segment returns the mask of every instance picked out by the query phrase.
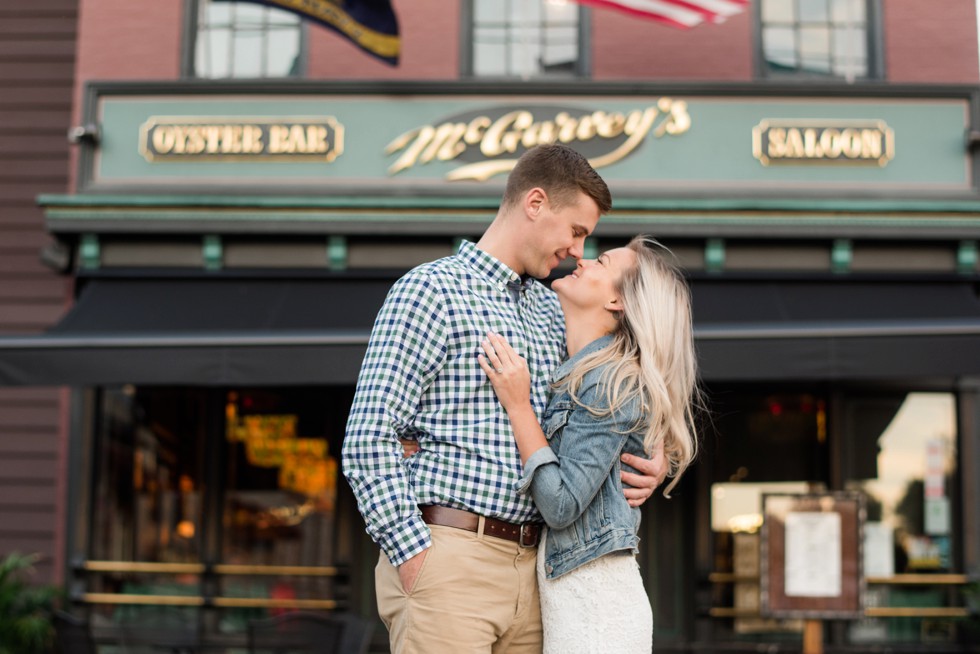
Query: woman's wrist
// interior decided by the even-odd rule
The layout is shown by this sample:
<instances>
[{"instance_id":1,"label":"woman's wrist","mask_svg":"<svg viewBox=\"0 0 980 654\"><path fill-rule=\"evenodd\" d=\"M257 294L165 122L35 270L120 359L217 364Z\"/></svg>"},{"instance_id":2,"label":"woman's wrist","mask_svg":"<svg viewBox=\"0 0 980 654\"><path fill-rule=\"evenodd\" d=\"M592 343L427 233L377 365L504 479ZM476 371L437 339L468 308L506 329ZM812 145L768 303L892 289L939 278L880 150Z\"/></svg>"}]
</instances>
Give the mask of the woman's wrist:
<instances>
[{"instance_id":1,"label":"woman's wrist","mask_svg":"<svg viewBox=\"0 0 980 654\"><path fill-rule=\"evenodd\" d=\"M530 403L530 400L510 407L505 407L505 410L509 417L512 421L530 418L536 421L537 417Z\"/></svg>"}]
</instances>

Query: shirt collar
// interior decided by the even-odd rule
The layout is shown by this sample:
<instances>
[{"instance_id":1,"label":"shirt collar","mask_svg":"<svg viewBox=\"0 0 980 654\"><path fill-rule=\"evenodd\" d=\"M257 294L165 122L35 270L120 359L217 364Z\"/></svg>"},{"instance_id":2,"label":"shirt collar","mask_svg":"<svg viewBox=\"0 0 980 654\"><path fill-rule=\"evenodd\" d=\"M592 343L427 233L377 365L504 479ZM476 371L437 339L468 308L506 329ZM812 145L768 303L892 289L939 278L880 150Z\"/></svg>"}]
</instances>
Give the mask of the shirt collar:
<instances>
[{"instance_id":1,"label":"shirt collar","mask_svg":"<svg viewBox=\"0 0 980 654\"><path fill-rule=\"evenodd\" d=\"M463 240L458 251L457 256L464 262L485 277L492 283L503 290L508 282L522 282L520 276L500 261L488 253L480 249L472 242ZM529 279L524 282L525 286L529 286L533 282Z\"/></svg>"},{"instance_id":2,"label":"shirt collar","mask_svg":"<svg viewBox=\"0 0 980 654\"><path fill-rule=\"evenodd\" d=\"M552 382L562 379L567 376L579 361L591 354L610 345L613 340L613 334L608 334L589 343L573 356L564 361L554 372L552 376Z\"/></svg>"}]
</instances>

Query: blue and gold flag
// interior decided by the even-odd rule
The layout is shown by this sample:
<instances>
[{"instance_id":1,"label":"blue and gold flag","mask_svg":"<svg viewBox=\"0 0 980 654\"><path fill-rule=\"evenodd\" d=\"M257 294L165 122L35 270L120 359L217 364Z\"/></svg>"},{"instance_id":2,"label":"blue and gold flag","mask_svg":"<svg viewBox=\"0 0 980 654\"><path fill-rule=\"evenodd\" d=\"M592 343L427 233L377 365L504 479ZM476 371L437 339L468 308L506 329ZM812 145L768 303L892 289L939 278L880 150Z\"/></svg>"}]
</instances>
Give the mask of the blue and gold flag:
<instances>
[{"instance_id":1,"label":"blue and gold flag","mask_svg":"<svg viewBox=\"0 0 980 654\"><path fill-rule=\"evenodd\" d=\"M267 5L293 12L328 27L351 41L366 52L392 65L397 65L400 53L400 41L397 18L389 0L251 0Z\"/></svg>"}]
</instances>

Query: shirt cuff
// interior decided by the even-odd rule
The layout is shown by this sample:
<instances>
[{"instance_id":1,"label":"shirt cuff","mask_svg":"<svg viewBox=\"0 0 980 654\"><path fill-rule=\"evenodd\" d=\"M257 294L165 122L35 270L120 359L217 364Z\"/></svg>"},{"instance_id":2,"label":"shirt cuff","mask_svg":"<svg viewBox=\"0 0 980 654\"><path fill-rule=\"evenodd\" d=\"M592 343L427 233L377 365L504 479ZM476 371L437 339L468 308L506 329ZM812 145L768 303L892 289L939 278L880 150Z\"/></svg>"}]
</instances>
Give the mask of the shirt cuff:
<instances>
[{"instance_id":1,"label":"shirt cuff","mask_svg":"<svg viewBox=\"0 0 980 654\"><path fill-rule=\"evenodd\" d=\"M393 566L397 567L409 559L427 549L431 546L431 532L419 515L415 515L401 526L397 532L388 534L379 544Z\"/></svg>"},{"instance_id":2,"label":"shirt cuff","mask_svg":"<svg viewBox=\"0 0 980 654\"><path fill-rule=\"evenodd\" d=\"M538 467L551 463L558 463L558 458L551 447L546 446L539 449L532 454L525 463L523 472L518 481L517 492L520 495L526 495L530 489L534 474Z\"/></svg>"}]
</instances>

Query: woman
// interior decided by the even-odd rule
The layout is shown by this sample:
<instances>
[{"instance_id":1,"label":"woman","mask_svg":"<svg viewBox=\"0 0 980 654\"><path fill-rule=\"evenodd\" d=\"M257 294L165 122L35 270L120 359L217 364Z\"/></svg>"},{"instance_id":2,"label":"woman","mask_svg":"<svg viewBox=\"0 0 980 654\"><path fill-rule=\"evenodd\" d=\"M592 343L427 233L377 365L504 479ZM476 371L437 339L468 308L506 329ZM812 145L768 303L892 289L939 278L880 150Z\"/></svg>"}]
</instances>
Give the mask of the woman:
<instances>
[{"instance_id":1,"label":"woman","mask_svg":"<svg viewBox=\"0 0 980 654\"><path fill-rule=\"evenodd\" d=\"M524 466L520 492L529 492L550 528L537 556L545 654L577 652L650 652L652 647L652 613L635 558L638 543L639 509L629 507L622 494L619 464L621 452L648 456L662 447L672 479L665 492L667 497L697 452L692 409L697 397L689 289L677 269L665 260L663 248L653 239L637 236L626 247L610 250L595 260L581 260L573 273L552 283L565 315L568 358L552 376L553 396L540 424L529 402L529 373L523 359L497 334L488 335L479 358L511 422Z\"/></svg>"}]
</instances>

